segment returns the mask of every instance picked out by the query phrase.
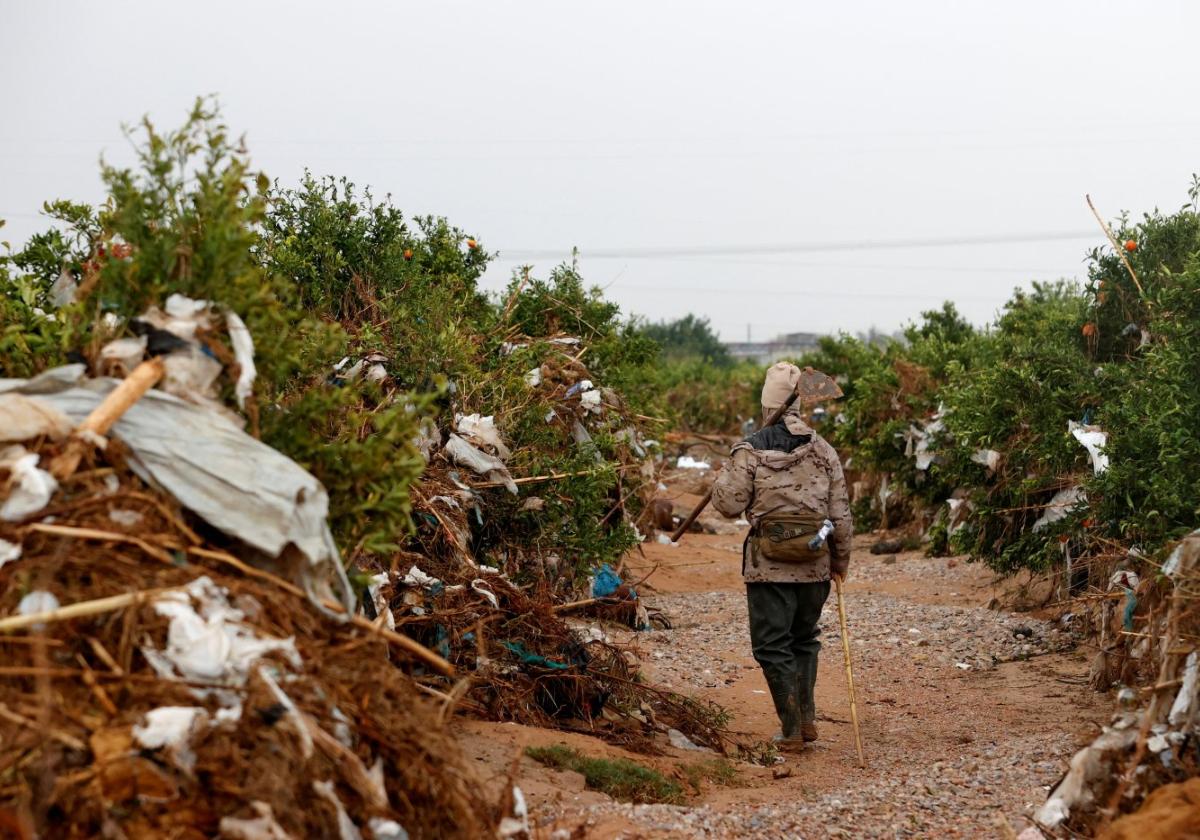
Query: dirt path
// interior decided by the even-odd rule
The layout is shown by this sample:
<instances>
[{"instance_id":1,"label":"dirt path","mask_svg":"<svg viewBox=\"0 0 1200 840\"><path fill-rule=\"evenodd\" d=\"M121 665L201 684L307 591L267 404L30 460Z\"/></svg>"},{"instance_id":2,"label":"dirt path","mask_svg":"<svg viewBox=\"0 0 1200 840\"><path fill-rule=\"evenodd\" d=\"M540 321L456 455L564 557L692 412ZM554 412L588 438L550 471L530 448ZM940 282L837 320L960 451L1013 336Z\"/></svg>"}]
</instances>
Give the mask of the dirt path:
<instances>
[{"instance_id":1,"label":"dirt path","mask_svg":"<svg viewBox=\"0 0 1200 840\"><path fill-rule=\"evenodd\" d=\"M867 768L856 767L835 603L831 597L822 619L824 647L816 691L821 739L806 753L772 769L742 763L734 786L709 788L687 806L633 806L583 789L582 777L521 759L520 782L530 798L534 815L547 837L964 837L997 836L998 820L1005 819L1018 831L1063 770L1076 745L1093 736L1109 705L1082 684L1088 666L1082 653L1070 651L1068 634L1050 623L985 607L996 593L989 572L957 559L928 559L915 552L885 557L869 555L864 540L857 548L847 595ZM715 700L733 712L733 729L767 740L778 727L762 675L750 655L744 592L739 572L741 533L689 535L680 546L646 544L646 559L632 555L629 569L635 578L658 566L645 597L671 614L675 629L623 636L638 647L648 676L677 690ZM480 760L500 765L527 744L567 743L591 755L618 755L622 752L588 737L476 722L468 739ZM669 770L704 754L671 749L665 758L628 757Z\"/></svg>"}]
</instances>

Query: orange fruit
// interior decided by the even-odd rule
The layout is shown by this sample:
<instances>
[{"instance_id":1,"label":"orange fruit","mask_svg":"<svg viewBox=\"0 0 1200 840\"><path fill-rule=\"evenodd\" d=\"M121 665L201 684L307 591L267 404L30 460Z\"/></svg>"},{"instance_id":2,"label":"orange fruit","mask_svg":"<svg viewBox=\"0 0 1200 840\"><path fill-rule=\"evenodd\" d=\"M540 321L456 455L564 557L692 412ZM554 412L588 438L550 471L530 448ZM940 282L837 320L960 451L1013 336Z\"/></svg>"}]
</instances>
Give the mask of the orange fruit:
<instances>
[{"instance_id":1,"label":"orange fruit","mask_svg":"<svg viewBox=\"0 0 1200 840\"><path fill-rule=\"evenodd\" d=\"M477 248L477 242L472 237L466 240L467 247L472 250Z\"/></svg>"},{"instance_id":2,"label":"orange fruit","mask_svg":"<svg viewBox=\"0 0 1200 840\"><path fill-rule=\"evenodd\" d=\"M1095 336L1097 329L1095 324L1089 322L1082 327L1082 331L1083 335L1089 338Z\"/></svg>"},{"instance_id":3,"label":"orange fruit","mask_svg":"<svg viewBox=\"0 0 1200 840\"><path fill-rule=\"evenodd\" d=\"M404 260L411 260L413 257L413 251L410 249L405 249L403 253Z\"/></svg>"},{"instance_id":4,"label":"orange fruit","mask_svg":"<svg viewBox=\"0 0 1200 840\"><path fill-rule=\"evenodd\" d=\"M1137 244L1134 240L1130 239L1124 243L1124 247L1127 252L1134 252L1137 248Z\"/></svg>"}]
</instances>

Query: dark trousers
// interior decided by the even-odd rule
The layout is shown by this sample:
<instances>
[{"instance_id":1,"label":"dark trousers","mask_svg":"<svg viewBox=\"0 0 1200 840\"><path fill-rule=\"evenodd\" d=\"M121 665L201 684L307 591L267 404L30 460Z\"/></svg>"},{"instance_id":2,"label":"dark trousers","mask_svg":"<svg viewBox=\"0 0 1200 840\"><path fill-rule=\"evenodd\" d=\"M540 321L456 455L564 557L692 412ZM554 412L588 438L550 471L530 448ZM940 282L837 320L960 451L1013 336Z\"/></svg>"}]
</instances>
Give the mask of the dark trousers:
<instances>
[{"instance_id":1,"label":"dark trousers","mask_svg":"<svg viewBox=\"0 0 1200 840\"><path fill-rule=\"evenodd\" d=\"M824 581L803 583L747 583L750 633L753 653L767 680L786 737L792 736L800 724L815 721L815 703L813 698L819 649L819 621L823 607L830 593L831 582Z\"/></svg>"}]
</instances>

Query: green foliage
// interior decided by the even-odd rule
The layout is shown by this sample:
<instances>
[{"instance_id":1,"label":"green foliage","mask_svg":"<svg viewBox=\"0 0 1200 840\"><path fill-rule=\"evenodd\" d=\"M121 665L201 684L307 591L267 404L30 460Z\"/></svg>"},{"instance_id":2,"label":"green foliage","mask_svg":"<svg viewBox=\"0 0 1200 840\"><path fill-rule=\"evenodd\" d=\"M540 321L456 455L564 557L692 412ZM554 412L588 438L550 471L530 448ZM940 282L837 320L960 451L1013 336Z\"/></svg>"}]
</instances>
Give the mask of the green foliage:
<instances>
[{"instance_id":1,"label":"green foliage","mask_svg":"<svg viewBox=\"0 0 1200 840\"><path fill-rule=\"evenodd\" d=\"M1034 534L1030 529L1056 491L1086 464L1086 453L1067 431L1069 420L1082 421L1088 407L1100 399L1091 365L1084 352L1080 331L1086 303L1082 292L1072 284L1035 284L1031 294L1018 292L1006 306L989 341L987 360L968 375L957 376L944 391L946 436L941 443L942 461L931 468L948 485L976 488L970 498L975 508L963 529L955 535L953 545L1005 572L1023 568L1043 568L1059 556L1058 527ZM1003 460L994 474L970 458L980 448L1000 451Z\"/></svg>"},{"instance_id":2,"label":"green foliage","mask_svg":"<svg viewBox=\"0 0 1200 840\"><path fill-rule=\"evenodd\" d=\"M1096 415L1111 435L1106 451L1112 463L1109 470L1089 483L1096 516L1113 537L1151 551L1195 529L1200 514L1200 484L1195 477L1200 458L1200 323L1200 182L1194 180L1190 203L1174 214L1150 213L1135 226L1122 219L1117 239L1136 242L1136 250L1127 256L1139 276L1140 291L1114 253L1093 253L1088 288L1092 298L1091 321L1096 327L1092 350L1101 365L1100 387L1105 397Z\"/></svg>"},{"instance_id":3,"label":"green foliage","mask_svg":"<svg viewBox=\"0 0 1200 840\"><path fill-rule=\"evenodd\" d=\"M923 313L921 321L905 329L905 342L890 341L871 343L846 335L822 338L817 350L802 357L798 363L819 369L842 381L845 395L839 406L841 417L823 433L839 451L848 467L858 473L887 474L893 495L888 504L888 525L898 524L898 513L933 502L940 503L952 489L935 471L918 470L913 459L906 452L906 434L912 426L929 424L940 410L944 384L952 378L974 370L984 356L987 339L962 319L952 304L946 303L942 309ZM864 523L882 521L877 499L872 495L867 509L862 511Z\"/></svg>"},{"instance_id":4,"label":"green foliage","mask_svg":"<svg viewBox=\"0 0 1200 840\"><path fill-rule=\"evenodd\" d=\"M727 349L713 330L707 318L701 318L690 313L682 318L654 323L647 323L642 326L642 332L660 346L662 361L668 364L684 361L698 361L718 367L730 367L734 362Z\"/></svg>"},{"instance_id":5,"label":"green foliage","mask_svg":"<svg viewBox=\"0 0 1200 840\"><path fill-rule=\"evenodd\" d=\"M1140 281L1134 282L1119 255L1105 248L1092 251L1086 288L1067 283L1035 284L1030 292L1016 291L990 331L977 333L948 304L904 330L905 341L873 346L845 336L828 340L801 361L846 378L842 419L828 434L854 472L887 476L897 504L913 513L922 508L938 511L926 535L930 552L964 551L999 570L1044 569L1061 560L1063 541L1071 541L1074 556L1104 550L1108 540L1154 552L1195 528L1200 509L1200 484L1194 477L1200 458L1200 286L1200 215L1195 192L1191 203L1174 214L1148 213L1137 225L1122 217L1116 237L1136 245L1127 255ZM1109 470L1095 475L1084 448L1069 434L1069 422L1098 424L1108 435ZM1033 528L1058 490L1077 485L1087 494L1088 504L1034 533ZM929 426L936 411L941 425L929 440L934 459L928 470L917 470L905 450L905 431ZM941 503L953 493L965 499L970 511L962 523L951 522ZM995 450L1001 457L994 471L973 457L981 450ZM855 510L869 517L877 505L863 499Z\"/></svg>"},{"instance_id":6,"label":"green foliage","mask_svg":"<svg viewBox=\"0 0 1200 840\"><path fill-rule=\"evenodd\" d=\"M639 502L618 467L627 460L628 442L619 438L620 411L589 420L592 444L580 445L572 437L573 418L563 412L552 389L531 388L524 377L544 362L558 367L580 352L590 377L628 410L644 412L653 393L644 371L658 348L621 318L619 308L586 284L573 266L559 266L545 279L521 275L493 302L476 288L488 256L470 238L441 219L423 218L409 223L388 200L378 202L346 181L307 176L298 190L273 190L258 253L271 272L291 279L295 293L308 309L340 322L350 337L350 354L383 353L389 375L410 392L436 392L435 420L441 430L451 430L458 414L492 415L512 453L507 465L514 476L569 475L535 491L544 501L543 511L521 511L522 499L497 488L486 490L486 514L472 518L472 550L480 560L503 566L518 574L541 565L522 563L526 555L557 556L562 581L570 585L603 561L612 561L635 543L635 534L618 515L621 502L634 514ZM329 488L365 494L370 475L364 472ZM579 339L579 345L553 345L555 336ZM385 486L371 489L391 509ZM305 450L306 458L320 459L321 450ZM338 436L355 436L349 428L337 431Z\"/></svg>"},{"instance_id":7,"label":"green foliage","mask_svg":"<svg viewBox=\"0 0 1200 840\"><path fill-rule=\"evenodd\" d=\"M741 434L742 424L749 419L758 422L760 413L759 398L763 374L760 366L749 362L717 367L699 359L685 359L660 366L656 372L655 381L672 428L687 432Z\"/></svg>"},{"instance_id":8,"label":"green foliage","mask_svg":"<svg viewBox=\"0 0 1200 840\"><path fill-rule=\"evenodd\" d=\"M180 130L162 133L144 119L137 148L138 166L125 169L101 166L108 197L99 209L62 201L45 205L60 227L33 237L25 247L0 263L4 332L0 344L0 362L6 375L26 376L63 361L68 350L92 354L103 341L122 335L130 319L175 293L215 302L241 315L256 340L257 394L263 439L309 468L331 490L331 526L341 546L379 550L392 545L410 529L407 488L421 470L412 442L423 399L388 401L365 387L330 388L323 374L346 348L346 336L338 326L311 315L303 298L262 255L268 181L251 170L247 153L230 136L212 100L199 99ZM64 270L92 289L85 301L61 308L51 317L37 314L49 306L49 288Z\"/></svg>"},{"instance_id":9,"label":"green foliage","mask_svg":"<svg viewBox=\"0 0 1200 840\"><path fill-rule=\"evenodd\" d=\"M544 747L527 747L525 751L527 756L549 767L572 770L583 775L588 788L600 791L616 800L637 803L655 803L682 804L685 795L682 786L655 770L623 758L611 759L584 756L575 749L561 744Z\"/></svg>"},{"instance_id":10,"label":"green foliage","mask_svg":"<svg viewBox=\"0 0 1200 840\"><path fill-rule=\"evenodd\" d=\"M689 764L678 764L679 769L691 788L698 793L702 790L703 782L707 781L718 786L731 787L737 786L739 779L739 773L736 767L726 759L718 757Z\"/></svg>"}]
</instances>

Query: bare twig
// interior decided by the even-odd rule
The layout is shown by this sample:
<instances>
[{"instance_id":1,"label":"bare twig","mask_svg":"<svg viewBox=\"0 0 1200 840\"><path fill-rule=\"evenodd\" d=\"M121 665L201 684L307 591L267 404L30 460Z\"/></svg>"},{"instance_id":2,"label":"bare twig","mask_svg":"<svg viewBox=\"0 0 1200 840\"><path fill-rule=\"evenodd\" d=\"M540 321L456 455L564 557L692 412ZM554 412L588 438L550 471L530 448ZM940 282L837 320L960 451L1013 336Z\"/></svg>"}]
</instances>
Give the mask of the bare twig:
<instances>
[{"instance_id":1,"label":"bare twig","mask_svg":"<svg viewBox=\"0 0 1200 840\"><path fill-rule=\"evenodd\" d=\"M1107 223L1103 219L1092 202L1089 194L1085 196L1088 205L1117 254L1125 266L1139 292L1140 295L1144 297L1144 291L1134 270Z\"/></svg>"}]
</instances>

